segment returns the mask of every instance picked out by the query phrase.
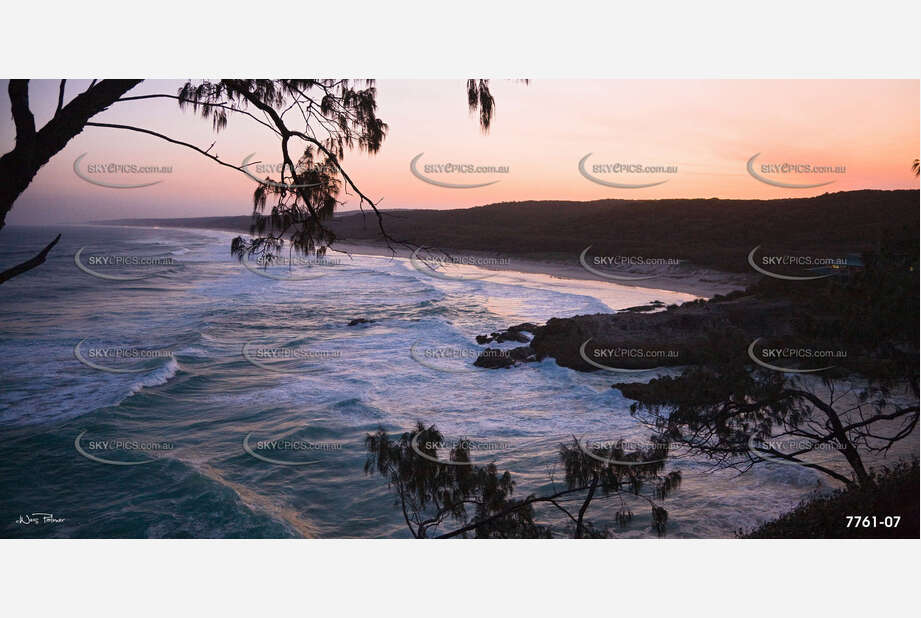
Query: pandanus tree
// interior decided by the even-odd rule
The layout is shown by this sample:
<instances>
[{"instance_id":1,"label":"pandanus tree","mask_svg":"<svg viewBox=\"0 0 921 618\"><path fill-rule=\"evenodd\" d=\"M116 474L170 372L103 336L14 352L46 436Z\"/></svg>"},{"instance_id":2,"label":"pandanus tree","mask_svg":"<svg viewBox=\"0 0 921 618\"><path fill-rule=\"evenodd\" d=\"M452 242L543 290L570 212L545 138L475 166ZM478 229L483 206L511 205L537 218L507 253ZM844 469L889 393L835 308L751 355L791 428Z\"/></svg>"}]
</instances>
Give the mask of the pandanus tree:
<instances>
[{"instance_id":1,"label":"pandanus tree","mask_svg":"<svg viewBox=\"0 0 921 618\"><path fill-rule=\"evenodd\" d=\"M257 179L252 217L252 239L236 238L230 249L236 257L257 253L271 259L286 241L305 253L331 244L336 238L324 223L342 202L343 192L356 196L361 209L369 208L376 216L382 236L389 244L395 241L385 230L383 216L376 203L361 190L342 164L346 153L353 149L377 154L387 134L387 124L376 115L377 92L373 80L293 79L268 80L238 79L187 82L175 93L129 95L143 80L93 80L87 88L65 103L67 80L60 81L57 105L51 120L38 128L29 101L29 80L9 80L8 91L16 136L14 148L0 158L0 230L4 227L7 214L41 169L75 137L88 127L135 132L193 150L217 164L252 176L246 165L238 165L221 158L211 147L204 148L141 126L93 121L95 117L113 105L151 99L170 99L211 121L214 132L221 132L234 116L257 123L278 141L282 163L279 178ZM487 80L475 79L467 81L467 99L471 112L478 112L481 130L488 131L496 107ZM0 272L0 283L40 265L58 241L57 237L32 259Z\"/></svg>"}]
</instances>

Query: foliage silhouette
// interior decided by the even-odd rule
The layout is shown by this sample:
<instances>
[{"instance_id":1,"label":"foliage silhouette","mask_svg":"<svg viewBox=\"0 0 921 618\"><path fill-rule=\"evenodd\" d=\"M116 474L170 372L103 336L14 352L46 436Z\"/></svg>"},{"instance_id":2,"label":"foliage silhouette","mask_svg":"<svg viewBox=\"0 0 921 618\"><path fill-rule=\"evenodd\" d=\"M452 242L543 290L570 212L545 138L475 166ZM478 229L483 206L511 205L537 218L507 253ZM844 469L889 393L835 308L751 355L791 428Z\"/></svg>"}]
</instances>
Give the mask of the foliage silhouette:
<instances>
[{"instance_id":1,"label":"foliage silhouette","mask_svg":"<svg viewBox=\"0 0 921 618\"><path fill-rule=\"evenodd\" d=\"M364 471L386 478L413 538L448 538L472 535L476 538L546 538L555 533L550 526L536 522L535 505L548 504L564 513L570 522L565 532L575 538L604 537L613 534L611 528L598 528L584 517L593 501L614 496L632 496L649 504L653 530L660 535L665 535L668 512L654 500L663 500L680 486L681 477L678 471L664 472L666 462L657 449L626 453L621 442L587 449L575 438L559 447L559 459L565 474L566 488L542 496L530 495L521 499L512 498L516 485L509 471L500 473L493 462L481 467L472 462L466 440L460 440L448 449L448 459L438 461L438 451L445 446L444 436L434 427L418 423L414 430L392 438L382 428L366 437L367 458ZM612 516L618 526L625 526L634 516L621 499L621 507ZM564 504L574 499L579 500L579 509L575 514ZM449 522L459 526L449 531L440 531Z\"/></svg>"},{"instance_id":2,"label":"foliage silhouette","mask_svg":"<svg viewBox=\"0 0 921 618\"><path fill-rule=\"evenodd\" d=\"M246 166L229 163L212 152L213 144L206 149L143 127L90 120L116 103L153 99L172 99L211 121L215 133L227 128L231 115L242 116L260 125L278 139L283 163L279 179L262 179L255 191L251 230L254 240L233 239L230 252L241 259L247 254L258 254L270 262L287 241L295 251L307 253L330 246L336 237L324 224L338 205L341 191L357 194L362 212L368 206L376 215L380 232L389 244L396 241L385 231L383 217L375 202L360 190L341 163L347 151L354 148L372 154L378 152L386 135L388 125L376 116L376 89L372 80L300 79L258 80L244 79L186 82L176 94L126 95L144 80L93 80L89 87L65 104L66 79L60 81L57 107L51 119L42 127L37 129L29 100L29 80L9 79L8 91L16 134L15 147L0 158L0 229L4 228L6 215L42 167L88 126L146 134L193 150L220 165L251 175ZM468 80L468 102L471 112L479 112L479 124L487 132L496 108L487 80ZM0 273L0 283L38 266L54 245L53 241L36 257Z\"/></svg>"},{"instance_id":3,"label":"foliage silhouette","mask_svg":"<svg viewBox=\"0 0 921 618\"><path fill-rule=\"evenodd\" d=\"M782 294L795 300L799 308L794 336L785 339L848 351L845 358L835 358L833 369L810 375L778 372L755 365L748 356L745 340L715 339L708 360L685 370L680 376L653 379L648 383L623 383L614 385L634 401L630 412L657 430L661 438L692 453L709 457L715 465L745 471L762 462L770 461L803 465L849 486L872 485L874 477L864 461L868 454L886 455L896 443L912 435L918 424L918 257L912 243L890 243L863 256L865 268L842 281L834 279L792 291L787 282L764 281L746 293L766 297ZM818 364L829 364L824 360L811 360Z\"/></svg>"}]
</instances>

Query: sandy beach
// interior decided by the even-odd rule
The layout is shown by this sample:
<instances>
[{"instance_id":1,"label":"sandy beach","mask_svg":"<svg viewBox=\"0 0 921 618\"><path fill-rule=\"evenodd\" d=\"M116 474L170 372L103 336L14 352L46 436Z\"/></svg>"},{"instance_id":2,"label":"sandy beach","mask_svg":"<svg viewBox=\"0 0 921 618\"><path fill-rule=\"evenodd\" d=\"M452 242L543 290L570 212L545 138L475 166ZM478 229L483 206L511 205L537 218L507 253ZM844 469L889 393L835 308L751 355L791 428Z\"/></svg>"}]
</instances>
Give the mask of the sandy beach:
<instances>
[{"instance_id":1,"label":"sandy beach","mask_svg":"<svg viewBox=\"0 0 921 618\"><path fill-rule=\"evenodd\" d=\"M622 270L619 275L637 277L652 277L634 281L608 279L590 272L581 265L576 255L570 264L565 262L502 256L502 263L478 264L476 268L532 274L540 274L559 279L575 280L596 283L608 283L623 286L672 291L707 298L745 288L756 280L755 274L729 273L688 265L648 268L642 272L635 270ZM352 254L401 258L409 259L414 251L403 246L395 245L391 248L385 244L355 243L344 241L335 244L331 250ZM491 259L495 261L496 255L460 249L444 249L444 252L456 258Z\"/></svg>"},{"instance_id":2,"label":"sandy beach","mask_svg":"<svg viewBox=\"0 0 921 618\"><path fill-rule=\"evenodd\" d=\"M617 276L641 278L636 280L609 278L592 273L580 264L579 255L573 255L570 262L512 256L453 248L431 249L429 254L437 259L447 254L453 257L477 262L476 266L467 267L532 275L543 275L555 279L571 280L590 284L606 283L622 286L670 291L705 298L709 298L745 288L758 278L754 273L733 273L687 264L674 266L646 267L642 270L625 268L617 271ZM395 243L391 248L384 243L352 242L346 240L336 242L330 249L331 254L337 253L406 259L411 257L414 250ZM228 233L238 233L246 235L246 231L234 228L213 226L192 227L180 225L133 225L121 222L117 223L100 222L97 224L133 227L151 227L174 228L187 230L200 229ZM492 263L480 263L481 259Z\"/></svg>"}]
</instances>

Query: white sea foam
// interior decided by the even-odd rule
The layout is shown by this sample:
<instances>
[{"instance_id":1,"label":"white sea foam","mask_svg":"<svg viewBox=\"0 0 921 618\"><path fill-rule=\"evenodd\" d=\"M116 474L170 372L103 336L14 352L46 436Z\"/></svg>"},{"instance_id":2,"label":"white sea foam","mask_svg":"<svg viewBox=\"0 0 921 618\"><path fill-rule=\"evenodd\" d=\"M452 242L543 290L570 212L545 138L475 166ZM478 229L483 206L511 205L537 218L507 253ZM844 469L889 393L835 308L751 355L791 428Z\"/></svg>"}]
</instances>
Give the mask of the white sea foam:
<instances>
[{"instance_id":1,"label":"white sea foam","mask_svg":"<svg viewBox=\"0 0 921 618\"><path fill-rule=\"evenodd\" d=\"M130 386L128 396L130 396L139 392L146 387L160 386L165 384L179 372L180 366L178 362L175 358L171 358L166 364L141 378Z\"/></svg>"},{"instance_id":2,"label":"white sea foam","mask_svg":"<svg viewBox=\"0 0 921 618\"><path fill-rule=\"evenodd\" d=\"M503 371L478 370L449 374L423 366L410 356L411 345L473 347L474 336L522 322L599 312L660 300L670 303L686 301L690 296L600 282L563 280L524 273L497 273L485 280L443 281L411 268L405 260L356 256L341 273L307 282L275 281L252 275L228 255L230 232L158 229L154 240L186 262L200 261L203 266L158 279L156 291L141 284L116 289L107 282L81 276L70 259L45 264L52 286L0 300L6 318L0 326L5 354L0 365L0 422L14 424L63 421L115 405L143 407L143 413L125 415L137 427L175 428L172 439L187 446L172 455L212 465L217 476L240 484L234 491L249 504L291 524L291 519L273 509L295 506L305 487L337 478L363 478L361 433L379 424L391 432L409 430L418 420L453 436L481 436L537 445L508 457L521 492L541 491L558 459L558 444L578 435L601 439L646 439L651 432L630 416L629 403L612 385L611 375L578 373L558 366L550 359ZM686 474L682 490L669 499L670 529L678 536L725 536L761 517L781 514L812 489L815 473L786 466L761 466L745 477L705 474L700 467L683 460L675 465ZM348 437L353 447L340 452L346 459L315 467L274 490L264 484L270 471L259 465L231 471L244 426L269 432L291 424L315 426ZM143 375L113 375L91 370L73 359L73 344L90 335L114 341L126 336L155 348L181 341L169 362ZM246 341L283 341L304 336L342 353L318 371L295 376L263 371L242 359L241 346ZM396 525L390 520L371 521L389 508L392 500L352 496L347 481L339 493L356 503L355 522L343 521L333 509L328 519L319 511L311 515L325 535L390 535ZM86 229L64 252L95 243L119 252L144 250L136 228ZM347 327L349 320L360 317L376 321L366 327ZM677 369L659 369L648 376L670 375ZM230 450L214 455L223 443Z\"/></svg>"}]
</instances>

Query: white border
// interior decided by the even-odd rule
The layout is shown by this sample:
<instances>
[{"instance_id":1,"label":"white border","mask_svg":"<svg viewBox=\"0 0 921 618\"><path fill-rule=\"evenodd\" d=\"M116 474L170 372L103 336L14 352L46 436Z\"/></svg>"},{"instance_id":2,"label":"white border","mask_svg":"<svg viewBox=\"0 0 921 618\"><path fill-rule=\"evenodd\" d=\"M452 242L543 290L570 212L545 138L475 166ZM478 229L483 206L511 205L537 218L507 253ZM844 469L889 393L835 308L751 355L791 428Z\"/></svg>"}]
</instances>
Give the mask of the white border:
<instances>
[{"instance_id":1,"label":"white border","mask_svg":"<svg viewBox=\"0 0 921 618\"><path fill-rule=\"evenodd\" d=\"M48 3L35 0L5 5L0 51L2 77L52 78L230 76L468 77L809 78L918 78L919 4L885 1L852 5L829 1L586 3L485 2L223 3L97 1L89 3ZM914 593L918 541L664 541L435 542L375 541L0 541L0 598L8 615L131 616L408 615L568 615L578 612L655 615L838 616L904 615L917 605Z\"/></svg>"},{"instance_id":2,"label":"white border","mask_svg":"<svg viewBox=\"0 0 921 618\"><path fill-rule=\"evenodd\" d=\"M918 78L917 32L921 11L915 2L878 0L870 4L832 1L774 0L767 2L712 1L589 2L577 0L551 3L486 0L421 0L355 1L349 4L294 1L203 3L175 0L136 3L119 0L67 3L36 1L7 3L3 10L4 32L0 39L1 77L61 78L134 77L161 78L335 76L389 78L412 77L437 78L497 77L748 78Z\"/></svg>"},{"instance_id":3,"label":"white border","mask_svg":"<svg viewBox=\"0 0 921 618\"><path fill-rule=\"evenodd\" d=\"M507 541L503 542L331 541L189 541L5 541L0 569L5 613L11 616L212 616L437 616L545 616L596 615L795 617L887 616L910 615L915 605L917 542L723 541Z\"/></svg>"}]
</instances>

